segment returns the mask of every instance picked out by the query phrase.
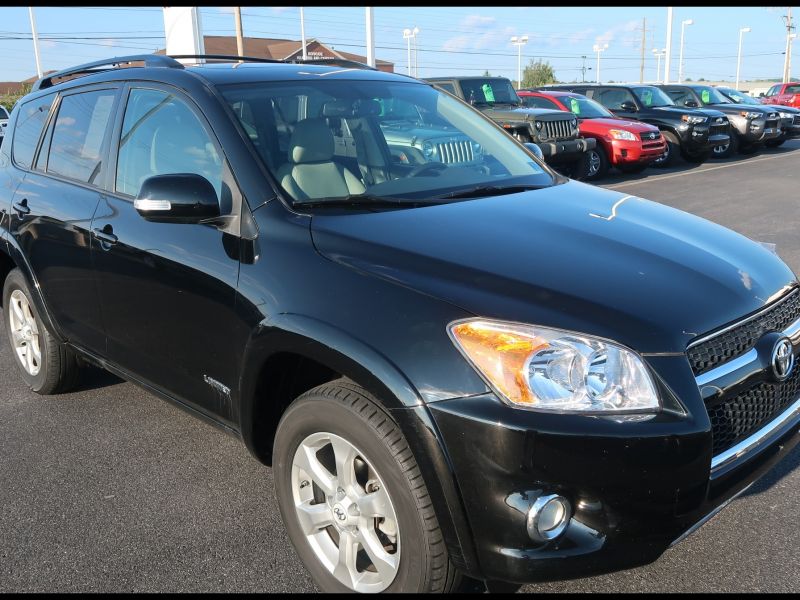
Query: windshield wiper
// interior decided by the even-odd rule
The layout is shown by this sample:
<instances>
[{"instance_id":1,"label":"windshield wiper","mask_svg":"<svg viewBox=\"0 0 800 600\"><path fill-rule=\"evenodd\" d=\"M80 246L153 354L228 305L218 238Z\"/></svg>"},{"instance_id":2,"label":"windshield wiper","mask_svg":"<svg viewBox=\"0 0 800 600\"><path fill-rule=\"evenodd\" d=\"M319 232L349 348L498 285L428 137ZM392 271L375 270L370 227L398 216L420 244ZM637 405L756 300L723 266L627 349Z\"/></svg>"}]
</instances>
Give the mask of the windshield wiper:
<instances>
[{"instance_id":1,"label":"windshield wiper","mask_svg":"<svg viewBox=\"0 0 800 600\"><path fill-rule=\"evenodd\" d=\"M457 191L439 196L434 197L440 199L447 199L466 198L494 196L517 193L525 191L537 190L550 186L544 185L509 185L507 186L479 186L465 190Z\"/></svg>"},{"instance_id":2,"label":"windshield wiper","mask_svg":"<svg viewBox=\"0 0 800 600\"><path fill-rule=\"evenodd\" d=\"M418 200L362 194L354 194L344 197L322 198L307 202L296 202L295 206L299 208L303 207L310 208L330 207L345 208L395 207L409 208L437 204L442 202L425 200Z\"/></svg>"}]
</instances>

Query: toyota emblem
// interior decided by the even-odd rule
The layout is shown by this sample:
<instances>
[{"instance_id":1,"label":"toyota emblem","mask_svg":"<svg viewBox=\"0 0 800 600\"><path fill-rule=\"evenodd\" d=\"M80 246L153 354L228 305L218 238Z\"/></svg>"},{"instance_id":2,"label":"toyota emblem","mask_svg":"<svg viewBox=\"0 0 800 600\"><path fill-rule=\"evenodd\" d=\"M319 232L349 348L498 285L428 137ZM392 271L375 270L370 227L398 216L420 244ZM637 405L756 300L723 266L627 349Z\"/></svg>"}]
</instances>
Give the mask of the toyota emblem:
<instances>
[{"instance_id":1,"label":"toyota emblem","mask_svg":"<svg viewBox=\"0 0 800 600\"><path fill-rule=\"evenodd\" d=\"M773 374L778 381L784 381L789 377L793 369L795 360L791 341L788 338L784 337L777 341L772 351L771 362Z\"/></svg>"}]
</instances>

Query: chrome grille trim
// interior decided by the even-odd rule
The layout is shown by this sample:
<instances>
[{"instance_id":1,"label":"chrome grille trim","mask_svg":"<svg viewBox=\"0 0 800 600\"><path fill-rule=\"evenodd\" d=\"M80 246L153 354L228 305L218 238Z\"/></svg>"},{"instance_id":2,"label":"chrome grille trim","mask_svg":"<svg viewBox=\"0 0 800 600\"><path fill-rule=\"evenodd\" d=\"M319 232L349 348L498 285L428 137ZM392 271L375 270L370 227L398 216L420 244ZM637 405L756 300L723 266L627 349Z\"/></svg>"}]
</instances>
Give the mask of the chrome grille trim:
<instances>
[{"instance_id":1,"label":"chrome grille trim","mask_svg":"<svg viewBox=\"0 0 800 600\"><path fill-rule=\"evenodd\" d=\"M457 164L471 162L475 159L474 155L471 140L460 140L441 142L436 142L436 148L439 156L442 163L449 164Z\"/></svg>"}]
</instances>

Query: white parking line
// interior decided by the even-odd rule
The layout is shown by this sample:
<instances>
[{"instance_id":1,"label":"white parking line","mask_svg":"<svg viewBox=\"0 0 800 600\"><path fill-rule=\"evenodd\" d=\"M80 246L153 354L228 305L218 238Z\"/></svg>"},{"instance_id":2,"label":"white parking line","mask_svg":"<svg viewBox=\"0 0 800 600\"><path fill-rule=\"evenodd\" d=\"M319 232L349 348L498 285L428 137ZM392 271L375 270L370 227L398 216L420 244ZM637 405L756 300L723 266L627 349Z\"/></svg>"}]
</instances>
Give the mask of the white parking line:
<instances>
[{"instance_id":1,"label":"white parking line","mask_svg":"<svg viewBox=\"0 0 800 600\"><path fill-rule=\"evenodd\" d=\"M667 179L675 177L680 177L733 167L738 167L747 166L759 162L781 158L789 156L798 156L793 152L784 154L769 156L726 164L703 169L703 168L693 170L653 177L647 177L643 179L609 186L605 189L615 189L625 187Z\"/></svg>"}]
</instances>

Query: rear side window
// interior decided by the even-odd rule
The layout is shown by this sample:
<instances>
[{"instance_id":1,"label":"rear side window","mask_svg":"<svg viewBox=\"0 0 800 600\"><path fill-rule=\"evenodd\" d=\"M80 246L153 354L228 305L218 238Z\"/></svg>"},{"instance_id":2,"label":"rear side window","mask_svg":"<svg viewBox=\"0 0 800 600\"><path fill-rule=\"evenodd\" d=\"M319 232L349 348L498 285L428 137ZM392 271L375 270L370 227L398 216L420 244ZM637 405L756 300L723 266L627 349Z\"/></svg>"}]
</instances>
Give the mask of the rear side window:
<instances>
[{"instance_id":1,"label":"rear side window","mask_svg":"<svg viewBox=\"0 0 800 600\"><path fill-rule=\"evenodd\" d=\"M30 168L35 150L52 103L55 96L48 95L21 105L15 126L12 153L14 162L25 168Z\"/></svg>"},{"instance_id":2,"label":"rear side window","mask_svg":"<svg viewBox=\"0 0 800 600\"><path fill-rule=\"evenodd\" d=\"M785 90L786 95L787 94L796 94L800 93L800 86L796 85L791 85L793 86L787 86Z\"/></svg>"},{"instance_id":3,"label":"rear side window","mask_svg":"<svg viewBox=\"0 0 800 600\"><path fill-rule=\"evenodd\" d=\"M218 199L222 193L223 162L216 146L196 115L186 104L175 96L164 91L145 89L133 89L130 93L123 124L118 157L116 180L116 192L136 197L145 179L156 175L186 173L198 174L206 178L216 188Z\"/></svg>"},{"instance_id":4,"label":"rear side window","mask_svg":"<svg viewBox=\"0 0 800 600\"><path fill-rule=\"evenodd\" d=\"M100 90L69 95L62 98L53 131L46 171L85 183L94 183L101 170L103 162L103 143L111 120L116 90Z\"/></svg>"},{"instance_id":5,"label":"rear side window","mask_svg":"<svg viewBox=\"0 0 800 600\"><path fill-rule=\"evenodd\" d=\"M529 107L550 109L557 110L563 110L557 104L550 100L542 97L534 96L520 96L521 99L524 105Z\"/></svg>"}]
</instances>

